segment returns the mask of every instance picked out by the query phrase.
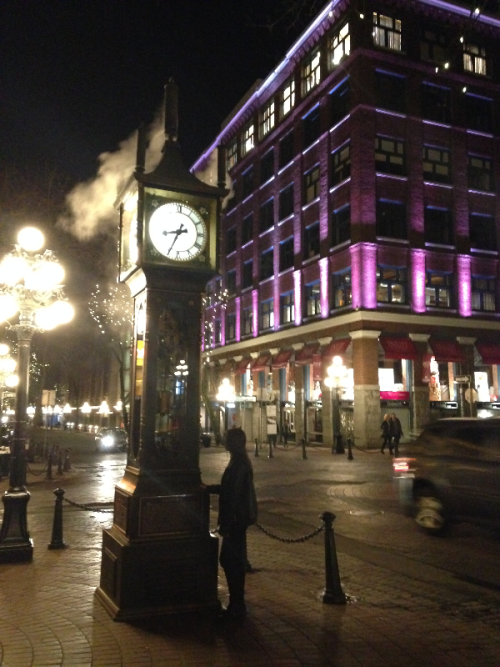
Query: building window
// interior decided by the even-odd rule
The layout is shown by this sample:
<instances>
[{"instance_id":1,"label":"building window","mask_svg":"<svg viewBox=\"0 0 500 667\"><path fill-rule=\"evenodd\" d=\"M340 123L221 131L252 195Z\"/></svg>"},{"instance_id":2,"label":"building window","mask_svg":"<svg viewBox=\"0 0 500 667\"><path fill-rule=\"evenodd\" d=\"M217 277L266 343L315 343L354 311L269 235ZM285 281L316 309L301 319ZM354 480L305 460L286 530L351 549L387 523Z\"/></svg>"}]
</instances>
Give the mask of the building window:
<instances>
[{"instance_id":1,"label":"building window","mask_svg":"<svg viewBox=\"0 0 500 667\"><path fill-rule=\"evenodd\" d=\"M274 226L274 200L275 199L271 198L260 207L260 220L259 229L261 233Z\"/></svg>"},{"instance_id":2,"label":"building window","mask_svg":"<svg viewBox=\"0 0 500 667\"><path fill-rule=\"evenodd\" d=\"M304 229L303 254L304 259L308 259L319 255L320 251L320 230L319 221Z\"/></svg>"},{"instance_id":3,"label":"building window","mask_svg":"<svg viewBox=\"0 0 500 667\"><path fill-rule=\"evenodd\" d=\"M270 278L274 273L274 256L273 247L261 253L260 270L260 281Z\"/></svg>"},{"instance_id":4,"label":"building window","mask_svg":"<svg viewBox=\"0 0 500 667\"><path fill-rule=\"evenodd\" d=\"M494 216L475 213L471 213L469 217L469 232L471 248L478 249L496 251L497 249L497 236Z\"/></svg>"},{"instance_id":5,"label":"building window","mask_svg":"<svg viewBox=\"0 0 500 667\"><path fill-rule=\"evenodd\" d=\"M403 203L384 200L377 200L376 225L376 234L381 237L407 239L407 226L406 205Z\"/></svg>"},{"instance_id":6,"label":"building window","mask_svg":"<svg viewBox=\"0 0 500 667\"><path fill-rule=\"evenodd\" d=\"M496 281L494 277L473 276L471 280L472 285L471 301L472 299L472 310L477 311L494 312L496 309Z\"/></svg>"},{"instance_id":7,"label":"building window","mask_svg":"<svg viewBox=\"0 0 500 667\"><path fill-rule=\"evenodd\" d=\"M319 164L311 170L307 172L304 176L304 204L311 202L319 196L319 179L320 173Z\"/></svg>"},{"instance_id":8,"label":"building window","mask_svg":"<svg viewBox=\"0 0 500 667\"><path fill-rule=\"evenodd\" d=\"M489 192L493 191L493 181L492 162L491 158L484 157L473 155L468 155L468 188L475 190Z\"/></svg>"},{"instance_id":9,"label":"building window","mask_svg":"<svg viewBox=\"0 0 500 667\"><path fill-rule=\"evenodd\" d=\"M261 138L265 137L275 126L275 104L272 100L268 105L264 107L261 113L260 118L260 134Z\"/></svg>"},{"instance_id":10,"label":"building window","mask_svg":"<svg viewBox=\"0 0 500 667\"><path fill-rule=\"evenodd\" d=\"M227 315L226 322L226 340L234 340L236 337L236 316L233 312Z\"/></svg>"},{"instance_id":11,"label":"building window","mask_svg":"<svg viewBox=\"0 0 500 667\"><path fill-rule=\"evenodd\" d=\"M235 294L236 290L236 270L231 270L226 273L226 289L229 295Z\"/></svg>"},{"instance_id":12,"label":"building window","mask_svg":"<svg viewBox=\"0 0 500 667\"><path fill-rule=\"evenodd\" d=\"M332 211L332 246L336 246L350 240L350 205L345 205L339 209Z\"/></svg>"},{"instance_id":13,"label":"building window","mask_svg":"<svg viewBox=\"0 0 500 667\"><path fill-rule=\"evenodd\" d=\"M260 306L260 325L259 329L262 331L268 330L274 328L274 299L268 299L270 300L263 301Z\"/></svg>"},{"instance_id":14,"label":"building window","mask_svg":"<svg viewBox=\"0 0 500 667\"><path fill-rule=\"evenodd\" d=\"M330 94L330 104L331 124L335 125L346 116L347 116L350 110L350 84L349 79L346 79L336 87Z\"/></svg>"},{"instance_id":15,"label":"building window","mask_svg":"<svg viewBox=\"0 0 500 667\"><path fill-rule=\"evenodd\" d=\"M376 102L377 107L401 113L405 113L406 109L406 78L384 72L377 71L375 79Z\"/></svg>"},{"instance_id":16,"label":"building window","mask_svg":"<svg viewBox=\"0 0 500 667\"><path fill-rule=\"evenodd\" d=\"M426 305L431 307L450 308L452 304L452 275L448 273L431 272L429 270L426 274Z\"/></svg>"},{"instance_id":17,"label":"building window","mask_svg":"<svg viewBox=\"0 0 500 667\"><path fill-rule=\"evenodd\" d=\"M250 288L253 284L253 260L250 260L243 263L242 274L242 289Z\"/></svg>"},{"instance_id":18,"label":"building window","mask_svg":"<svg viewBox=\"0 0 500 667\"><path fill-rule=\"evenodd\" d=\"M485 48L469 43L464 43L463 50L463 62L464 70L466 71L485 76L487 73L486 50Z\"/></svg>"},{"instance_id":19,"label":"building window","mask_svg":"<svg viewBox=\"0 0 500 667\"><path fill-rule=\"evenodd\" d=\"M283 88L281 95L281 116L284 117L292 110L295 105L295 83L294 79L290 79Z\"/></svg>"},{"instance_id":20,"label":"building window","mask_svg":"<svg viewBox=\"0 0 500 667\"><path fill-rule=\"evenodd\" d=\"M235 140L229 144L227 148L226 162L227 164L227 172L237 163L237 140Z\"/></svg>"},{"instance_id":21,"label":"building window","mask_svg":"<svg viewBox=\"0 0 500 667\"><path fill-rule=\"evenodd\" d=\"M331 36L328 43L329 61L329 65L332 70L335 67L340 63L342 59L350 54L350 40L349 23L346 23L341 29L334 32Z\"/></svg>"},{"instance_id":22,"label":"building window","mask_svg":"<svg viewBox=\"0 0 500 667\"><path fill-rule=\"evenodd\" d=\"M332 175L332 184L336 185L350 177L350 144L348 143L332 153L332 163L331 167Z\"/></svg>"},{"instance_id":23,"label":"building window","mask_svg":"<svg viewBox=\"0 0 500 667\"><path fill-rule=\"evenodd\" d=\"M280 247L279 268L280 272L284 271L294 266L294 241L293 237L292 237L280 243Z\"/></svg>"},{"instance_id":24,"label":"building window","mask_svg":"<svg viewBox=\"0 0 500 667\"><path fill-rule=\"evenodd\" d=\"M305 317L312 317L321 314L320 295L320 283L321 282L318 281L305 285Z\"/></svg>"},{"instance_id":25,"label":"building window","mask_svg":"<svg viewBox=\"0 0 500 667\"><path fill-rule=\"evenodd\" d=\"M221 344L222 336L222 331L221 318L220 320L219 318L215 320L214 331L214 341L216 345L220 345Z\"/></svg>"},{"instance_id":26,"label":"building window","mask_svg":"<svg viewBox=\"0 0 500 667\"><path fill-rule=\"evenodd\" d=\"M281 221L291 215L294 211L294 187L292 183L280 192L279 199L279 217Z\"/></svg>"},{"instance_id":27,"label":"building window","mask_svg":"<svg viewBox=\"0 0 500 667\"><path fill-rule=\"evenodd\" d=\"M333 308L341 308L352 304L351 270L349 270L332 274L332 281L333 299L332 297Z\"/></svg>"},{"instance_id":28,"label":"building window","mask_svg":"<svg viewBox=\"0 0 500 667\"><path fill-rule=\"evenodd\" d=\"M407 304L407 270L403 268L377 266L377 301L382 303L403 304Z\"/></svg>"},{"instance_id":29,"label":"building window","mask_svg":"<svg viewBox=\"0 0 500 667\"><path fill-rule=\"evenodd\" d=\"M254 171L253 167L243 173L242 178L242 195L243 199L247 198L253 192L254 188Z\"/></svg>"},{"instance_id":30,"label":"building window","mask_svg":"<svg viewBox=\"0 0 500 667\"><path fill-rule=\"evenodd\" d=\"M260 164L260 183L263 184L267 182L274 174L274 149L270 149L262 158Z\"/></svg>"},{"instance_id":31,"label":"building window","mask_svg":"<svg viewBox=\"0 0 500 667\"><path fill-rule=\"evenodd\" d=\"M280 322L282 325L286 324L290 324L295 321L294 302L294 291L289 292L281 295L280 298Z\"/></svg>"},{"instance_id":32,"label":"building window","mask_svg":"<svg viewBox=\"0 0 500 667\"><path fill-rule=\"evenodd\" d=\"M236 250L237 241L236 230L236 226L234 226L227 231L226 240L226 251L228 255Z\"/></svg>"},{"instance_id":33,"label":"building window","mask_svg":"<svg viewBox=\"0 0 500 667\"><path fill-rule=\"evenodd\" d=\"M242 140L241 151L243 156L247 155L254 147L255 143L255 127L252 121L243 131L242 136Z\"/></svg>"},{"instance_id":34,"label":"building window","mask_svg":"<svg viewBox=\"0 0 500 667\"><path fill-rule=\"evenodd\" d=\"M450 89L427 84L423 84L421 90L421 96L422 116L424 119L446 124L451 124L451 98Z\"/></svg>"},{"instance_id":35,"label":"building window","mask_svg":"<svg viewBox=\"0 0 500 667\"><path fill-rule=\"evenodd\" d=\"M280 168L284 167L292 161L294 157L294 134L292 130L280 141L279 148L279 164Z\"/></svg>"},{"instance_id":36,"label":"building window","mask_svg":"<svg viewBox=\"0 0 500 667\"><path fill-rule=\"evenodd\" d=\"M248 307L243 309L242 314L242 335L245 336L253 334L253 307Z\"/></svg>"},{"instance_id":37,"label":"building window","mask_svg":"<svg viewBox=\"0 0 500 667\"><path fill-rule=\"evenodd\" d=\"M493 127L493 103L491 99L484 98L473 95L465 95L465 106L466 126L467 128L481 132L492 133Z\"/></svg>"},{"instance_id":38,"label":"building window","mask_svg":"<svg viewBox=\"0 0 500 667\"><path fill-rule=\"evenodd\" d=\"M242 225L242 245L244 245L253 239L253 214L250 214L243 218Z\"/></svg>"},{"instance_id":39,"label":"building window","mask_svg":"<svg viewBox=\"0 0 500 667\"><path fill-rule=\"evenodd\" d=\"M431 146L423 146L423 164L424 180L429 182L446 183L450 182L450 153L448 149Z\"/></svg>"},{"instance_id":40,"label":"building window","mask_svg":"<svg viewBox=\"0 0 500 667\"><path fill-rule=\"evenodd\" d=\"M373 12L373 40L375 45L393 50L401 51L402 47L401 38L401 21L377 12Z\"/></svg>"},{"instance_id":41,"label":"building window","mask_svg":"<svg viewBox=\"0 0 500 667\"><path fill-rule=\"evenodd\" d=\"M432 207L426 207L424 212L425 242L444 245L454 245L454 237L451 210Z\"/></svg>"},{"instance_id":42,"label":"building window","mask_svg":"<svg viewBox=\"0 0 500 667\"><path fill-rule=\"evenodd\" d=\"M422 60L428 61L440 64L444 64L447 60L447 52L449 44L449 41L446 35L437 31L424 28L421 33L420 44L420 56Z\"/></svg>"},{"instance_id":43,"label":"building window","mask_svg":"<svg viewBox=\"0 0 500 667\"><path fill-rule=\"evenodd\" d=\"M375 139L375 152L376 172L398 175L404 175L406 172L404 142L399 140L386 137L377 136Z\"/></svg>"},{"instance_id":44,"label":"building window","mask_svg":"<svg viewBox=\"0 0 500 667\"><path fill-rule=\"evenodd\" d=\"M302 69L302 86L303 94L306 95L316 87L320 82L320 52L318 49L304 65Z\"/></svg>"},{"instance_id":45,"label":"building window","mask_svg":"<svg viewBox=\"0 0 500 667\"><path fill-rule=\"evenodd\" d=\"M320 111L319 106L316 106L308 115L303 118L303 129L304 147L306 147L313 143L320 135Z\"/></svg>"}]
</instances>

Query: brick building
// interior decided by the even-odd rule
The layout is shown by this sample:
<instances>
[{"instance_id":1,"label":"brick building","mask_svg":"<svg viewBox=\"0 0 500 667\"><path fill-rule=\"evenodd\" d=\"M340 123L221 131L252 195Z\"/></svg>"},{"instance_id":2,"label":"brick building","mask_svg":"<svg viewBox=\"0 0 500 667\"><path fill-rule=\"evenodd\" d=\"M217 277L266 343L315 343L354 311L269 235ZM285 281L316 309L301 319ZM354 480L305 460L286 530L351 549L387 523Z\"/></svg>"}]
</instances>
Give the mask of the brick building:
<instances>
[{"instance_id":1,"label":"brick building","mask_svg":"<svg viewBox=\"0 0 500 667\"><path fill-rule=\"evenodd\" d=\"M237 411L249 436L265 438L275 420L296 438L331 444L339 400L342 432L361 446L380 445L380 422L384 412L397 412L406 435L434 417L474 413L492 415L497 407L500 356L498 239L500 151L500 18L446 0L331 0L264 81L259 81L224 123L212 145L192 168L206 182L217 181L217 155L224 156L229 193L221 221L220 276L208 286L205 320L204 356L209 370L209 394L217 407L217 388L225 376L235 390L235 401L219 403L227 418ZM325 382L334 356L341 356L342 368L330 389ZM472 386L455 378L468 375Z\"/></svg>"}]
</instances>

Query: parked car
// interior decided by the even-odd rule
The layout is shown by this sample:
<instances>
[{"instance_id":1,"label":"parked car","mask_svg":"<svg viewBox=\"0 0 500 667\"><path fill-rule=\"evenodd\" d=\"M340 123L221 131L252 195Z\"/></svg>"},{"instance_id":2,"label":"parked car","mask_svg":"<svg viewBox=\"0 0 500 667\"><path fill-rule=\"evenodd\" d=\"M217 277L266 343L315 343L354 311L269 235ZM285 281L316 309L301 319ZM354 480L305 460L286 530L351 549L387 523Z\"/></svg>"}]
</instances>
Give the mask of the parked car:
<instances>
[{"instance_id":1,"label":"parked car","mask_svg":"<svg viewBox=\"0 0 500 667\"><path fill-rule=\"evenodd\" d=\"M113 450L126 451L128 444L128 437L127 433L124 429L116 427L104 427L100 429L95 437L96 451L111 451Z\"/></svg>"},{"instance_id":2,"label":"parked car","mask_svg":"<svg viewBox=\"0 0 500 667\"><path fill-rule=\"evenodd\" d=\"M414 517L417 524L429 533L436 535L443 533L453 519L471 520L480 523L495 523L500 525L500 419L451 418L439 420L426 426L415 442L405 447L405 455L393 460L394 481L400 501L406 513Z\"/></svg>"}]
</instances>

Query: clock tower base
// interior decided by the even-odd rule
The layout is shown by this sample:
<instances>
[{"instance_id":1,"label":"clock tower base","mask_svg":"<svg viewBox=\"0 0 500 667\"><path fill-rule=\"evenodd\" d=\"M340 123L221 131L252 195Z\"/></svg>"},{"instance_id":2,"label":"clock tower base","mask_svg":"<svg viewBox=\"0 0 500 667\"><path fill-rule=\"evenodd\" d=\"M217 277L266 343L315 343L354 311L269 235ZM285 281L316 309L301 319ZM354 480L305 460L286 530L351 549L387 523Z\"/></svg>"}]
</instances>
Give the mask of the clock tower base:
<instances>
[{"instance_id":1,"label":"clock tower base","mask_svg":"<svg viewBox=\"0 0 500 667\"><path fill-rule=\"evenodd\" d=\"M100 585L96 590L96 596L116 622L184 612L217 610L220 606L217 595L218 539L210 534L208 526L209 497L199 480L199 472L162 471L151 476L127 466L123 480L116 488L113 527L103 531L103 541Z\"/></svg>"}]
</instances>

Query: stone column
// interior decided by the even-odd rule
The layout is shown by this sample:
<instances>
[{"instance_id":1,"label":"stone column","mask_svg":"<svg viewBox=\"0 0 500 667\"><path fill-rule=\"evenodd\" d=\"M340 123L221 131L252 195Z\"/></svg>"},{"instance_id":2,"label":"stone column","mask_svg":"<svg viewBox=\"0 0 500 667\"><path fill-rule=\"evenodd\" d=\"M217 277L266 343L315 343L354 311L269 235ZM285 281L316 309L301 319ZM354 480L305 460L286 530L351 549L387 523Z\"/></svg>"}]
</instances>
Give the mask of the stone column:
<instances>
[{"instance_id":1,"label":"stone column","mask_svg":"<svg viewBox=\"0 0 500 667\"><path fill-rule=\"evenodd\" d=\"M458 336L457 340L460 345L463 346L466 359L466 361L460 363L460 373L470 376L470 384L459 384L459 391L461 395L463 395L465 400L461 401L462 405L465 405L465 413L461 416L470 417L477 417L477 404L472 400L473 396L470 395L473 391L475 387L474 376L474 344L477 338L473 337L464 337ZM465 392L470 388L469 398L469 402L465 398Z\"/></svg>"},{"instance_id":2,"label":"stone column","mask_svg":"<svg viewBox=\"0 0 500 667\"><path fill-rule=\"evenodd\" d=\"M305 436L305 426L304 422L305 410L304 379L302 366L295 366L295 420L296 442L300 443ZM296 351L302 348L303 344L293 344L292 347Z\"/></svg>"},{"instance_id":3,"label":"stone column","mask_svg":"<svg viewBox=\"0 0 500 667\"><path fill-rule=\"evenodd\" d=\"M423 365L424 356L428 350L428 340L431 335L425 334L414 334L410 333L409 337L415 344L418 354L418 358L412 362L412 381L410 403L412 432L416 434L420 433L424 425L430 421L430 412L429 385L423 381L424 370Z\"/></svg>"},{"instance_id":4,"label":"stone column","mask_svg":"<svg viewBox=\"0 0 500 667\"><path fill-rule=\"evenodd\" d=\"M380 397L380 390L378 378L378 341L381 331L361 330L351 332L350 336L353 342L352 356L353 360L354 386L354 437L356 446L366 448L380 448L380 428L381 420Z\"/></svg>"}]
</instances>

